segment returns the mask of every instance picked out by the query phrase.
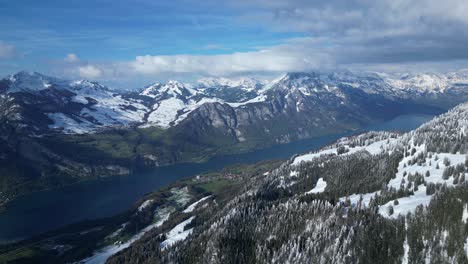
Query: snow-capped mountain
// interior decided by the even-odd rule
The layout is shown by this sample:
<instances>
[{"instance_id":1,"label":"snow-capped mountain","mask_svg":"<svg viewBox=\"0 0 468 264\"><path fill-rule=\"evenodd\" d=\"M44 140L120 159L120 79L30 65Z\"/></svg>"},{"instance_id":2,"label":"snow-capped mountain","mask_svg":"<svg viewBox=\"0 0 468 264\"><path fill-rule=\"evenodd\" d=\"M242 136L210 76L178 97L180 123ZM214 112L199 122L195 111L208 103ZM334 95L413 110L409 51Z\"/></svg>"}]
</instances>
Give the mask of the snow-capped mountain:
<instances>
[{"instance_id":1,"label":"snow-capped mountain","mask_svg":"<svg viewBox=\"0 0 468 264\"><path fill-rule=\"evenodd\" d=\"M250 168L239 178L230 173L224 178L216 178L216 186L227 182L226 188L215 189L202 177L176 184L192 183L194 188L180 188L174 192L199 192L192 204L184 203L181 210L166 212L163 218L154 212L161 209L160 198L168 199L174 207L171 191L139 205L136 213L117 226L95 229L102 230L103 238L96 246L109 245L122 240L122 252L109 259L109 263L120 263L137 258L149 262L177 262L182 259L192 262L222 262L240 253L250 260L268 263L302 262L361 263L398 263L403 259L409 259L416 263L430 262L465 263L468 245L465 225L468 220L466 182L468 163L468 104L463 104L409 133L372 132L343 139L318 151L297 156L268 172ZM118 92L94 82L61 80L34 73L22 73L0 80L0 183L0 206L22 194L93 178L128 174L133 170L182 162L195 162L228 153L235 153L300 139L353 131L365 125L409 113L438 113L461 101L468 101L466 78L463 72L444 75L401 75L397 76L377 73L289 73L270 83L261 83L254 89L228 82L210 87L173 81L148 86L140 92ZM363 248L374 255L361 255ZM79 246L68 252L82 252ZM44 239L46 249L50 249L50 242ZM156 254L146 254L149 247ZM61 135L63 132L83 135Z\"/></svg>"},{"instance_id":2,"label":"snow-capped mountain","mask_svg":"<svg viewBox=\"0 0 468 264\"><path fill-rule=\"evenodd\" d=\"M264 84L269 83L265 81L263 82L253 78L245 77L236 79L220 78L208 77L210 78L205 78L198 80L196 85L200 88L227 87L234 87L243 89L248 91L255 90L262 88Z\"/></svg>"},{"instance_id":3,"label":"snow-capped mountain","mask_svg":"<svg viewBox=\"0 0 468 264\"><path fill-rule=\"evenodd\" d=\"M9 109L17 114L16 120L29 129L31 133L41 134L56 130L66 133L85 133L111 126L125 126L143 120L145 114L148 110L141 100L126 98L121 94L115 93L109 88L94 82L84 81L68 81L42 75L38 73L21 72L2 80L0 84L4 100L9 101Z\"/></svg>"},{"instance_id":4,"label":"snow-capped mountain","mask_svg":"<svg viewBox=\"0 0 468 264\"><path fill-rule=\"evenodd\" d=\"M174 97L187 100L186 99L197 94L199 92L195 90L178 81L171 80L164 84L159 83L155 83L146 87L140 95L147 96L153 98L160 99L170 97Z\"/></svg>"},{"instance_id":5,"label":"snow-capped mountain","mask_svg":"<svg viewBox=\"0 0 468 264\"><path fill-rule=\"evenodd\" d=\"M12 93L19 92L36 92L47 89L52 88L59 88L68 84L64 81L53 77L45 76L35 72L31 72L21 71L16 74L12 75L8 78L3 80L5 82L9 82L8 87L4 87L5 91L4 92Z\"/></svg>"},{"instance_id":6,"label":"snow-capped mountain","mask_svg":"<svg viewBox=\"0 0 468 264\"><path fill-rule=\"evenodd\" d=\"M10 108L2 115L9 116L38 135L55 131L61 131L65 133L88 133L111 127L134 126L149 127L156 126L164 129L173 127L190 118L191 114L206 104L205 109L212 109L217 104L221 104L244 117L238 117L237 123L252 122L252 114L258 115L263 112L262 120L275 118L277 114L292 111L305 115L314 109L317 113L326 106L336 112L344 113L343 109L358 116L368 115L362 111L379 111L376 105L389 105L402 102L420 104L427 106L446 108L468 99L468 74L464 71L447 74L429 74L401 75L397 76L378 73L353 73L348 71L325 73L289 73L276 80L268 82L249 78L230 79L224 78L204 78L192 85L171 80L166 83L155 83L144 88L141 93L117 91L95 82L83 81L69 81L43 75L38 73L22 72L12 75L0 81L0 92L5 103ZM309 123L332 122L318 119L308 121L298 118Z\"/></svg>"}]
</instances>

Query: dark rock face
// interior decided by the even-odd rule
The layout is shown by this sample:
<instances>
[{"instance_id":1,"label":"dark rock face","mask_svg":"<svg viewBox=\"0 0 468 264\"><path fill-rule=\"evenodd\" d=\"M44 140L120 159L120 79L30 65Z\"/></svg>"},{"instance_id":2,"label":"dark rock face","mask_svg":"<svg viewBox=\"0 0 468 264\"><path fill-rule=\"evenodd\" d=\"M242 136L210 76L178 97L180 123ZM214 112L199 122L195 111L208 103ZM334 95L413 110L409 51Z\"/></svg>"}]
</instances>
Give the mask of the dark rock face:
<instances>
[{"instance_id":1,"label":"dark rock face","mask_svg":"<svg viewBox=\"0 0 468 264\"><path fill-rule=\"evenodd\" d=\"M268 143L280 143L346 130L353 130L376 121L388 119L407 113L417 113L438 112L442 110L432 106L425 105L406 99L395 99L379 94L369 94L361 90L344 86L329 88L324 84L316 83L303 89L297 89L293 83L285 82L277 85L267 92L267 98L264 102L252 103L235 107L228 104L214 103L206 103L188 115L186 119L176 126L182 131L190 131L193 137L207 133L222 134L230 137L235 142L242 142L261 138ZM303 76L294 73L292 77ZM317 87L321 87L317 92Z\"/></svg>"}]
</instances>

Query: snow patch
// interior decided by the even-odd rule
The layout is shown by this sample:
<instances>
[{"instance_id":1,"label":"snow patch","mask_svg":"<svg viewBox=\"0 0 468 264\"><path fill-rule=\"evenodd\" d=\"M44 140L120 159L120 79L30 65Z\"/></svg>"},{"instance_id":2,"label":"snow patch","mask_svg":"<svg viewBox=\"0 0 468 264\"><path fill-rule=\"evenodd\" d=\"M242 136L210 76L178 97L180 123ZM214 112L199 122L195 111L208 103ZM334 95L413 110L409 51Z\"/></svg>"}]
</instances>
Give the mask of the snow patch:
<instances>
[{"instance_id":1,"label":"snow patch","mask_svg":"<svg viewBox=\"0 0 468 264\"><path fill-rule=\"evenodd\" d=\"M189 213L193 211L197 206L200 203L211 197L211 195L210 195L208 196L207 196L203 198L202 198L196 202L187 207L185 210L182 211L185 213Z\"/></svg>"},{"instance_id":2,"label":"snow patch","mask_svg":"<svg viewBox=\"0 0 468 264\"><path fill-rule=\"evenodd\" d=\"M140 205L138 209L138 211L141 211L147 207L152 204L153 200L154 199L151 199L147 200Z\"/></svg>"},{"instance_id":3,"label":"snow patch","mask_svg":"<svg viewBox=\"0 0 468 264\"><path fill-rule=\"evenodd\" d=\"M317 182L315 187L311 190L305 193L308 194L317 193L321 193L325 191L327 185L326 181L323 180L323 178L319 178Z\"/></svg>"},{"instance_id":4,"label":"snow patch","mask_svg":"<svg viewBox=\"0 0 468 264\"><path fill-rule=\"evenodd\" d=\"M463 208L462 220L466 225L468 218L468 204L465 204Z\"/></svg>"},{"instance_id":5,"label":"snow patch","mask_svg":"<svg viewBox=\"0 0 468 264\"><path fill-rule=\"evenodd\" d=\"M80 120L81 122L78 121L62 113L48 113L47 115L54 123L47 126L51 129L63 129L63 132L69 134L75 133L80 134L86 133L94 129L95 127L93 124L85 121Z\"/></svg>"},{"instance_id":6,"label":"snow patch","mask_svg":"<svg viewBox=\"0 0 468 264\"><path fill-rule=\"evenodd\" d=\"M184 240L192 233L193 229L194 228L190 229L184 231L185 227L186 226L192 222L195 217L196 216L193 216L179 224L166 234L167 239L160 244L160 248L164 249L171 246L177 242L180 241Z\"/></svg>"},{"instance_id":7,"label":"snow patch","mask_svg":"<svg viewBox=\"0 0 468 264\"><path fill-rule=\"evenodd\" d=\"M351 205L357 205L358 203L361 199L362 197L362 201L361 204L367 206L368 206L372 198L375 198L376 195L380 194L380 190L375 192L363 194L353 194L349 196L339 198L340 202L344 202L348 200L351 202Z\"/></svg>"},{"instance_id":8,"label":"snow patch","mask_svg":"<svg viewBox=\"0 0 468 264\"><path fill-rule=\"evenodd\" d=\"M398 205L394 205L394 200L390 201L383 205L379 207L379 212L382 216L390 218L396 218L400 215L406 215L407 213L415 211L416 207L421 205L426 206L430 203L432 196L430 195L426 195L426 187L423 185L418 186L418 190L414 192L414 195L407 197L398 198ZM393 208L393 213L391 216L388 212L388 209L391 205Z\"/></svg>"},{"instance_id":9,"label":"snow patch","mask_svg":"<svg viewBox=\"0 0 468 264\"><path fill-rule=\"evenodd\" d=\"M344 147L349 151L341 154L342 155L348 155L364 150L368 151L370 154L375 155L382 153L386 149L393 145L397 140L393 138L389 138L384 140L378 141L368 145L369 146L362 146L350 147L346 145ZM325 149L315 153L311 153L299 156L294 159L292 165L298 165L302 162L309 162L318 157L324 155L337 154L337 148L328 148L330 149Z\"/></svg>"},{"instance_id":10,"label":"snow patch","mask_svg":"<svg viewBox=\"0 0 468 264\"><path fill-rule=\"evenodd\" d=\"M172 211L168 208L162 208L157 214L160 220L153 224L148 226L135 235L123 244L116 244L105 247L95 252L94 251L94 255L79 262L85 264L100 264L105 263L108 258L117 253L127 248L136 241L140 239L144 234L153 229L162 225L169 217Z\"/></svg>"}]
</instances>

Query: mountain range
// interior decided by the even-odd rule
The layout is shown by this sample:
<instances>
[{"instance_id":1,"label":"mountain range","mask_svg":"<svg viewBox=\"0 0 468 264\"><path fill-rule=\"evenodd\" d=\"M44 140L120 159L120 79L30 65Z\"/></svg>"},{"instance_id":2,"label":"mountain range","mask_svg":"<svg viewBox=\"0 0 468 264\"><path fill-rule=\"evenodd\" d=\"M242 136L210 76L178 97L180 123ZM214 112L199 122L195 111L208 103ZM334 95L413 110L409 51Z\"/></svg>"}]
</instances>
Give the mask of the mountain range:
<instances>
[{"instance_id":1,"label":"mountain range","mask_svg":"<svg viewBox=\"0 0 468 264\"><path fill-rule=\"evenodd\" d=\"M390 75L379 73L330 72L289 73L272 81L259 81L252 78L245 78L233 80L224 78L206 78L191 84L174 81L155 83L131 92L115 90L95 82L85 81L69 81L36 73L20 72L0 80L0 187L0 205L19 195L31 191L88 179L114 175L128 174L137 169L183 162L193 162L202 161L217 155L247 151L271 145L346 131L353 131L367 125L394 118L399 115L413 113L439 113L461 102L468 100L468 72L460 72L445 74Z\"/></svg>"},{"instance_id":2,"label":"mountain range","mask_svg":"<svg viewBox=\"0 0 468 264\"><path fill-rule=\"evenodd\" d=\"M243 78L236 80L221 78L205 78L191 84L174 81L153 84L134 92L124 92L112 89L97 83L84 80L76 81L69 81L47 76L34 72L20 72L0 80L0 92L2 96L2 116L11 122L16 121L19 125L29 128L31 134L40 135L56 132L69 133L86 133L99 131L108 128L131 126L168 128L176 126L188 117L203 105L222 105L237 112L249 106L272 102L276 104L287 103L280 108L289 108L296 113L308 110L301 108L309 101L331 100L338 107L352 108L352 104L362 107L362 102L356 101L359 96L377 96L372 100L393 101L404 98L414 102L437 106L441 106L441 101L446 100L442 107L451 107L464 100L464 98L453 101L458 97L466 95L465 89L468 84L468 72L462 71L448 74L432 74L404 75L397 77L379 73L355 74L350 72L314 73L289 73L273 81L259 81L252 78ZM383 106L374 110L386 110ZM284 102L279 102L280 97ZM376 102L375 107L380 107Z\"/></svg>"},{"instance_id":3,"label":"mountain range","mask_svg":"<svg viewBox=\"0 0 468 264\"><path fill-rule=\"evenodd\" d=\"M312 152L296 155L285 161L266 161L256 164L226 168L222 171L204 174L179 181L146 195L125 213L106 219L76 225L0 249L0 257L20 262L77 263L323 263L468 263L468 191L466 178L468 174L468 103L463 103L408 133L380 132L373 131L339 139L334 143Z\"/></svg>"}]
</instances>

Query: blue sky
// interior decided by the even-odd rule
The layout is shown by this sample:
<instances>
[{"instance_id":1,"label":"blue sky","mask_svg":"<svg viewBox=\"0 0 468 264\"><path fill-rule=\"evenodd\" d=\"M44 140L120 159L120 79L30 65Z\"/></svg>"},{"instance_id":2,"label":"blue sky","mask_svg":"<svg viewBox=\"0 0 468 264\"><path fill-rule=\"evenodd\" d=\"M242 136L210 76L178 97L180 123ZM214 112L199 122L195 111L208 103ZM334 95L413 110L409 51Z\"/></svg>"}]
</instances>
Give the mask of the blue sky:
<instances>
[{"instance_id":1,"label":"blue sky","mask_svg":"<svg viewBox=\"0 0 468 264\"><path fill-rule=\"evenodd\" d=\"M467 4L461 0L434 1L430 0L404 1L312 1L299 0L283 1L274 0L200 1L179 0L167 1L152 0L42 1L10 1L0 0L0 74L5 75L21 70L37 71L70 79L81 78L96 80L123 86L137 86L147 81L174 78L188 79L203 76L249 75L254 74L273 75L286 71L344 68L359 69L393 70L422 69L432 70L445 69L454 70L465 67L468 56Z\"/></svg>"},{"instance_id":2,"label":"blue sky","mask_svg":"<svg viewBox=\"0 0 468 264\"><path fill-rule=\"evenodd\" d=\"M133 59L136 55L145 54L173 55L182 53L187 54L213 54L234 51L249 51L257 47L279 44L283 39L301 35L298 33L273 31L261 25L242 23L233 12L239 12L243 10L228 9L218 5L202 4L195 2L175 1L36 1L3 1L0 9L2 14L1 31L2 40L6 41L34 56L40 57L44 55L59 58L70 52L77 53L86 58L103 60L110 59Z\"/></svg>"}]
</instances>

